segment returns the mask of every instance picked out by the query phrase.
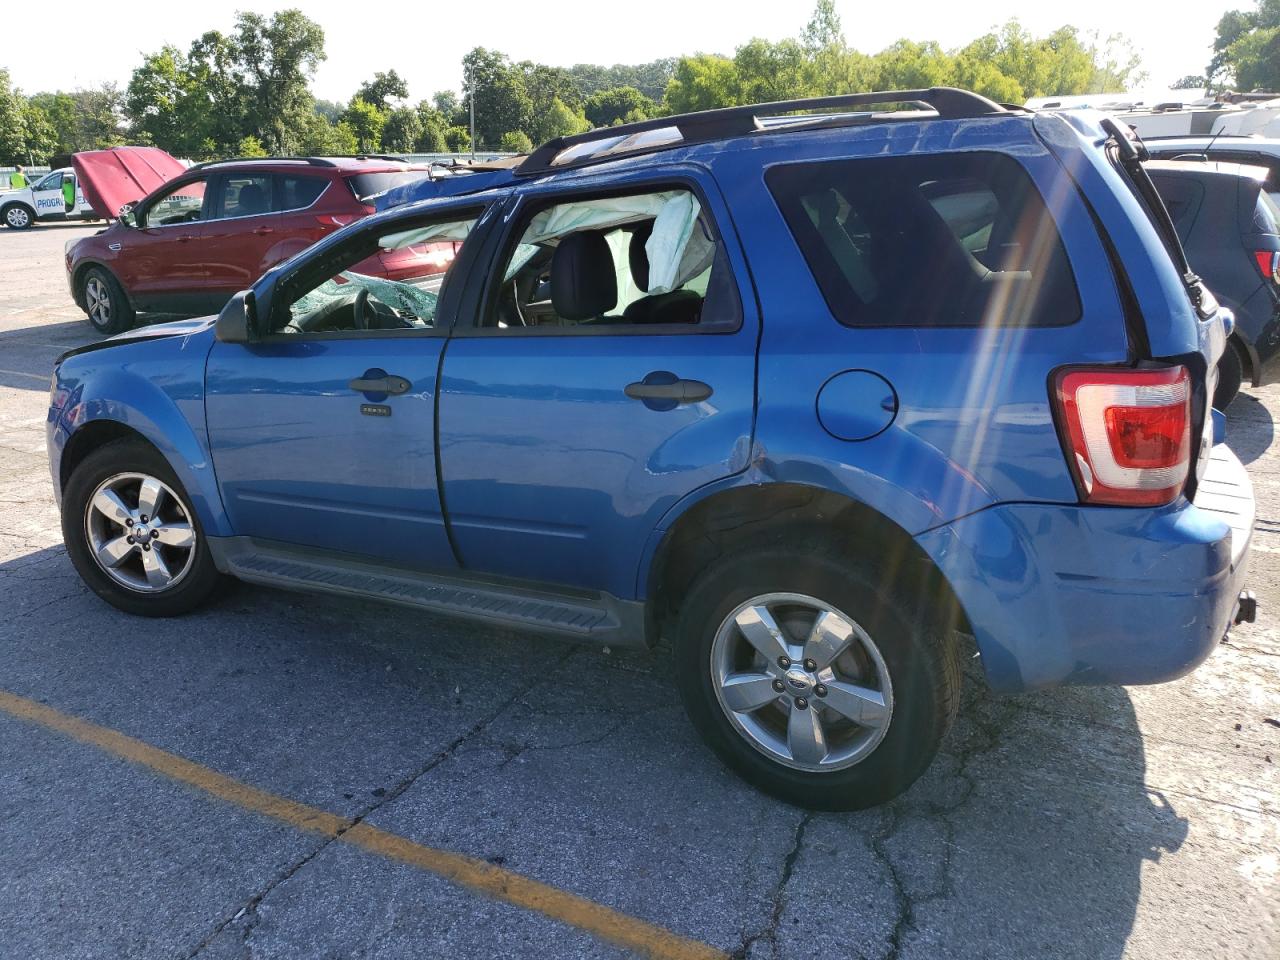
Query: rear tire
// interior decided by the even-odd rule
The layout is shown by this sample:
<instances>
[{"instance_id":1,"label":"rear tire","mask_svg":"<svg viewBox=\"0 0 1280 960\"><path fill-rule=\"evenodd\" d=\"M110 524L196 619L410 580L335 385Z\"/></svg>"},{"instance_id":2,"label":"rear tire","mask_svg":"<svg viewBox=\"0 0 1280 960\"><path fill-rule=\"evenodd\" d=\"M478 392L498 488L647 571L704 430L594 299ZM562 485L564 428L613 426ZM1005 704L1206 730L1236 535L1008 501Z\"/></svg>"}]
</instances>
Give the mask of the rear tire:
<instances>
[{"instance_id":1,"label":"rear tire","mask_svg":"<svg viewBox=\"0 0 1280 960\"><path fill-rule=\"evenodd\" d=\"M1213 407L1223 412L1239 393L1244 379L1244 362L1240 346L1232 338L1227 344L1218 364L1219 380L1214 394Z\"/></svg>"},{"instance_id":2,"label":"rear tire","mask_svg":"<svg viewBox=\"0 0 1280 960\"><path fill-rule=\"evenodd\" d=\"M136 319L136 313L125 291L113 275L105 269L96 266L88 269L83 276L80 289L81 299L91 326L101 334L109 336L131 329Z\"/></svg>"},{"instance_id":3,"label":"rear tire","mask_svg":"<svg viewBox=\"0 0 1280 960\"><path fill-rule=\"evenodd\" d=\"M778 548L755 551L719 561L699 576L682 605L675 651L678 685L690 718L705 741L728 766L762 791L798 806L822 810L854 810L886 802L906 790L929 765L955 716L959 700L960 676L957 650L944 609L928 599L906 593L870 560L857 560L818 549ZM781 632L782 648L768 625L770 618ZM823 651L842 650L829 659Z\"/></svg>"},{"instance_id":4,"label":"rear tire","mask_svg":"<svg viewBox=\"0 0 1280 960\"><path fill-rule=\"evenodd\" d=\"M185 614L206 602L222 579L214 564L201 527L183 487L163 456L148 444L137 440L116 440L93 451L78 464L68 480L62 500L62 530L69 557L84 582L105 601L126 612L142 616L165 617Z\"/></svg>"},{"instance_id":5,"label":"rear tire","mask_svg":"<svg viewBox=\"0 0 1280 960\"><path fill-rule=\"evenodd\" d=\"M30 228L36 222L36 216L34 211L23 203L12 203L0 208L0 217L8 228L22 230Z\"/></svg>"}]
</instances>

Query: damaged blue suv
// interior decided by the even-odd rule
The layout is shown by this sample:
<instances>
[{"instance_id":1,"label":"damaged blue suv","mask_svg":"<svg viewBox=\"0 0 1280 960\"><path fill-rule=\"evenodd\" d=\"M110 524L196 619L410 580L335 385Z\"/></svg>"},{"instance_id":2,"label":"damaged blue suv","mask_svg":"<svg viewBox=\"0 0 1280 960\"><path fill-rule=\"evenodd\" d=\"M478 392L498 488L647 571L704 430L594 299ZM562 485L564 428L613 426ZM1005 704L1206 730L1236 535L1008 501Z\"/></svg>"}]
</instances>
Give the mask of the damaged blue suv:
<instances>
[{"instance_id":1,"label":"damaged blue suv","mask_svg":"<svg viewBox=\"0 0 1280 960\"><path fill-rule=\"evenodd\" d=\"M66 354L56 367L47 444L69 555L86 583L110 604L139 615L176 616L205 602L223 578L376 599L609 646L673 644L676 681L694 726L724 762L760 789L806 807L846 810L882 802L905 790L929 764L958 708L960 643L974 637L988 684L1002 693L1081 683L1159 683L1188 673L1253 606L1242 590L1255 506L1242 464L1215 439L1214 376L1232 321L1189 268L1168 217L1140 163L1145 151L1127 130L1102 115L1011 110L963 90L936 89L833 97L668 117L555 140L506 165L444 170L412 199L337 232L266 274L215 318L146 328ZM457 256L396 282L357 272L367 257L452 240Z\"/></svg>"}]
</instances>

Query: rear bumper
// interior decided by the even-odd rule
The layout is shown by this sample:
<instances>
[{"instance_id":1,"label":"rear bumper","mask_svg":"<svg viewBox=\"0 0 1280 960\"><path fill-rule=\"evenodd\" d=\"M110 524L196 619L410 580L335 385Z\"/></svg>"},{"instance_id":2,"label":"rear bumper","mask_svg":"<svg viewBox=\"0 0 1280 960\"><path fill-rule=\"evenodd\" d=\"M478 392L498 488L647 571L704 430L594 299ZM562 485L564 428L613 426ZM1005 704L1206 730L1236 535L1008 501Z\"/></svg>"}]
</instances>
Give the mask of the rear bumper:
<instances>
[{"instance_id":1,"label":"rear bumper","mask_svg":"<svg viewBox=\"0 0 1280 960\"><path fill-rule=\"evenodd\" d=\"M1194 503L1183 500L1160 510L1012 503L991 508L926 533L916 538L949 580L973 628L991 687L1009 693L1062 684L1155 683L1174 679L1191 671L1209 655L1230 626L1245 578L1254 511L1252 487L1241 463L1224 445L1216 447Z\"/></svg>"}]
</instances>

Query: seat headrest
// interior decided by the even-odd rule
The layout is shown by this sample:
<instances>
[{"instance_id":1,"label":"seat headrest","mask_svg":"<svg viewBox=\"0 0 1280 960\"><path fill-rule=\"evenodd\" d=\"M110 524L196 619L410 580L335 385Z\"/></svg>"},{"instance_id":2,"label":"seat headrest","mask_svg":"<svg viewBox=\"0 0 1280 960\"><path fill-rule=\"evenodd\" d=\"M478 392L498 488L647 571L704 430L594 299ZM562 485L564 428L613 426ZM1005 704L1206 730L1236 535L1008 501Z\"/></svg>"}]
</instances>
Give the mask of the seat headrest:
<instances>
[{"instance_id":1,"label":"seat headrest","mask_svg":"<svg viewBox=\"0 0 1280 960\"><path fill-rule=\"evenodd\" d=\"M633 230L629 246L629 264L633 280L637 288L643 292L647 292L649 283L650 265L645 243L652 236L654 221L650 220L642 223Z\"/></svg>"},{"instance_id":2,"label":"seat headrest","mask_svg":"<svg viewBox=\"0 0 1280 960\"><path fill-rule=\"evenodd\" d=\"M556 313L565 320L578 321L599 317L615 307L617 303L617 285L612 254L603 233L596 231L581 231L564 238L557 246L551 262L551 298Z\"/></svg>"},{"instance_id":3,"label":"seat headrest","mask_svg":"<svg viewBox=\"0 0 1280 960\"><path fill-rule=\"evenodd\" d=\"M237 200L237 204L240 216L263 212L265 208L265 192L262 187L254 183L248 183L240 189Z\"/></svg>"}]
</instances>

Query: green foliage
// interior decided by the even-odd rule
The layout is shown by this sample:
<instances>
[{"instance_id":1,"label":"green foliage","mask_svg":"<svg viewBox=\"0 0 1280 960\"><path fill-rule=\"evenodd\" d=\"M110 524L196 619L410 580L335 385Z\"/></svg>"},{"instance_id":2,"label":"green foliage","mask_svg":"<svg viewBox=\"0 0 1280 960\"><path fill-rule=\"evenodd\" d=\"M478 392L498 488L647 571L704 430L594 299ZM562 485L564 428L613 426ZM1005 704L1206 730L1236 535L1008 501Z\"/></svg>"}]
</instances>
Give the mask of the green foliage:
<instances>
[{"instance_id":1,"label":"green foliage","mask_svg":"<svg viewBox=\"0 0 1280 960\"><path fill-rule=\"evenodd\" d=\"M531 113L532 103L525 89L521 72L512 66L506 55L477 46L463 57L463 76L464 108L469 109L471 102L475 104L475 127L478 146L487 146L492 150L506 132L522 129Z\"/></svg>"},{"instance_id":2,"label":"green foliage","mask_svg":"<svg viewBox=\"0 0 1280 960\"><path fill-rule=\"evenodd\" d=\"M237 155L241 157L248 158L264 157L269 155L261 143L256 136L249 135L241 139L236 151Z\"/></svg>"},{"instance_id":3,"label":"green foliage","mask_svg":"<svg viewBox=\"0 0 1280 960\"><path fill-rule=\"evenodd\" d=\"M739 79L735 62L719 55L696 54L690 57L682 57L677 63L665 92L665 104L670 112L681 113L738 104Z\"/></svg>"},{"instance_id":4,"label":"green foliage","mask_svg":"<svg viewBox=\"0 0 1280 960\"><path fill-rule=\"evenodd\" d=\"M356 137L349 124L344 121L333 123L318 112L314 112L304 119L299 134L299 153L303 155L316 156L331 156L350 155L359 152L359 147Z\"/></svg>"},{"instance_id":5,"label":"green foliage","mask_svg":"<svg viewBox=\"0 0 1280 960\"><path fill-rule=\"evenodd\" d=\"M448 149L445 137L446 131L451 124L452 111L442 111L435 105L439 103L439 93L430 101L424 100L417 105L416 110L419 120L420 132L414 144L414 151L422 153L444 152Z\"/></svg>"},{"instance_id":6,"label":"green foliage","mask_svg":"<svg viewBox=\"0 0 1280 960\"><path fill-rule=\"evenodd\" d=\"M444 131L444 136L447 150L451 152L465 152L471 150L471 140L468 127L453 126Z\"/></svg>"},{"instance_id":7,"label":"green foliage","mask_svg":"<svg viewBox=\"0 0 1280 960\"><path fill-rule=\"evenodd\" d=\"M1206 69L1207 77L1211 86L1220 87L1233 83L1240 90L1280 90L1280 0L1255 0L1256 9L1227 11L1219 20L1213 45L1214 55Z\"/></svg>"},{"instance_id":8,"label":"green foliage","mask_svg":"<svg viewBox=\"0 0 1280 960\"><path fill-rule=\"evenodd\" d=\"M1175 90L1192 89L1203 89L1209 86L1208 80L1204 75L1196 74L1190 74L1181 78L1171 85L1171 89Z\"/></svg>"},{"instance_id":9,"label":"green foliage","mask_svg":"<svg viewBox=\"0 0 1280 960\"><path fill-rule=\"evenodd\" d=\"M342 113L347 109L342 102L320 99L314 100L314 108L316 112L331 123L337 123L341 118Z\"/></svg>"},{"instance_id":10,"label":"green foliage","mask_svg":"<svg viewBox=\"0 0 1280 960\"><path fill-rule=\"evenodd\" d=\"M381 149L390 152L414 152L417 144L423 134L422 120L417 110L409 107L401 107L390 111L382 131Z\"/></svg>"},{"instance_id":11,"label":"green foliage","mask_svg":"<svg viewBox=\"0 0 1280 960\"><path fill-rule=\"evenodd\" d=\"M361 84L356 94L357 98L382 110L386 110L391 106L390 100L404 100L409 94L406 82L393 69L387 72L376 72L372 81Z\"/></svg>"},{"instance_id":12,"label":"green foliage","mask_svg":"<svg viewBox=\"0 0 1280 960\"><path fill-rule=\"evenodd\" d=\"M533 145L528 135L521 131L511 131L504 134L500 141L500 151L526 154L532 151Z\"/></svg>"},{"instance_id":13,"label":"green foliage","mask_svg":"<svg viewBox=\"0 0 1280 960\"><path fill-rule=\"evenodd\" d=\"M356 137L359 152L376 152L381 149L382 133L388 119L388 113L374 105L366 102L357 96L353 98L342 118Z\"/></svg>"},{"instance_id":14,"label":"green foliage","mask_svg":"<svg viewBox=\"0 0 1280 960\"><path fill-rule=\"evenodd\" d=\"M676 58L665 58L638 65L615 65L608 67L590 64L576 64L568 70L583 98L587 98L602 91L620 87L633 87L655 102L662 98L675 69Z\"/></svg>"},{"instance_id":15,"label":"green foliage","mask_svg":"<svg viewBox=\"0 0 1280 960\"><path fill-rule=\"evenodd\" d=\"M624 86L600 91L587 99L584 112L587 119L593 127L602 127L651 117L656 114L657 106L654 102L635 87Z\"/></svg>"},{"instance_id":16,"label":"green foliage","mask_svg":"<svg viewBox=\"0 0 1280 960\"><path fill-rule=\"evenodd\" d=\"M22 97L18 92L12 89L8 71L0 68L0 163L10 165L19 163L26 164L32 162L27 149L27 136Z\"/></svg>"}]
</instances>

